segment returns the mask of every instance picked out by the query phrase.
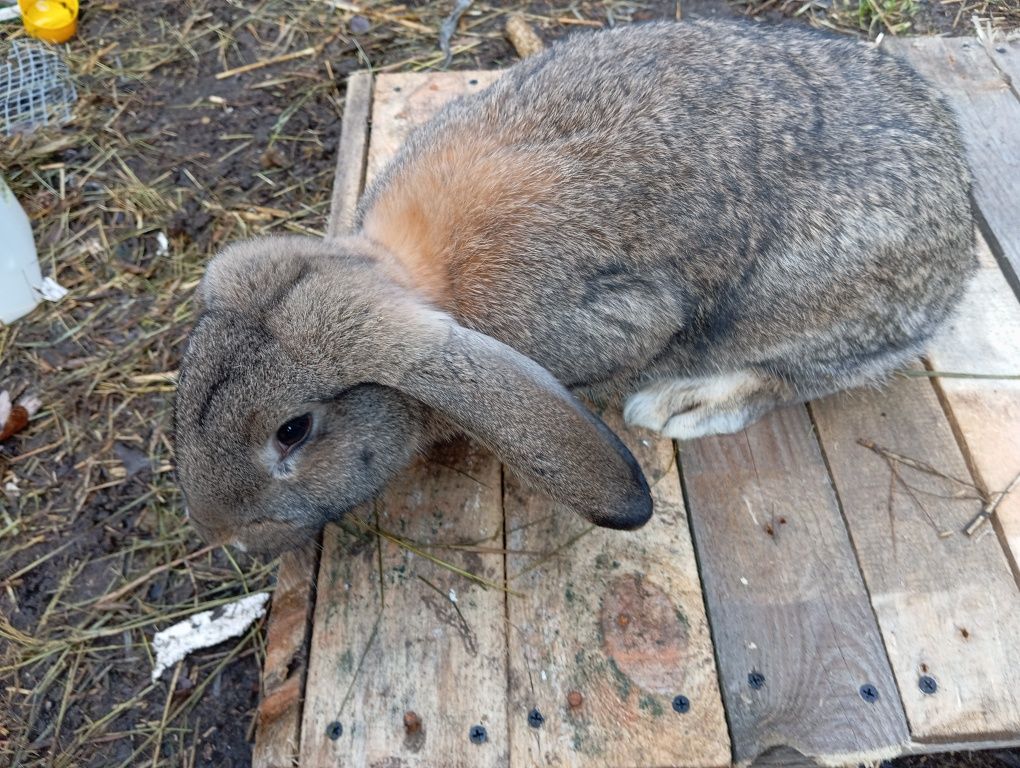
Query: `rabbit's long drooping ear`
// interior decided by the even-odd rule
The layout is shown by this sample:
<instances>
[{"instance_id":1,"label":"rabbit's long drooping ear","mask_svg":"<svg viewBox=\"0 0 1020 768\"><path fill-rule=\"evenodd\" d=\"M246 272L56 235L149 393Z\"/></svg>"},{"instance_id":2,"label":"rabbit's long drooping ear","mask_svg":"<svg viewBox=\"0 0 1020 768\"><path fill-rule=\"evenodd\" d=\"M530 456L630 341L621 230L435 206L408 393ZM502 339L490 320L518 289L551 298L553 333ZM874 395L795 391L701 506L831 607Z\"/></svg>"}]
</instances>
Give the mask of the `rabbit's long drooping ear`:
<instances>
[{"instance_id":1,"label":"rabbit's long drooping ear","mask_svg":"<svg viewBox=\"0 0 1020 768\"><path fill-rule=\"evenodd\" d=\"M651 517L652 505L649 488L637 461L614 433L577 401L547 370L512 348L488 336L451 322L437 328L434 346L414 362L394 385L405 393L437 410L488 446L513 469L537 484L552 498L574 509L583 517L600 526L628 530L640 527Z\"/></svg>"}]
</instances>

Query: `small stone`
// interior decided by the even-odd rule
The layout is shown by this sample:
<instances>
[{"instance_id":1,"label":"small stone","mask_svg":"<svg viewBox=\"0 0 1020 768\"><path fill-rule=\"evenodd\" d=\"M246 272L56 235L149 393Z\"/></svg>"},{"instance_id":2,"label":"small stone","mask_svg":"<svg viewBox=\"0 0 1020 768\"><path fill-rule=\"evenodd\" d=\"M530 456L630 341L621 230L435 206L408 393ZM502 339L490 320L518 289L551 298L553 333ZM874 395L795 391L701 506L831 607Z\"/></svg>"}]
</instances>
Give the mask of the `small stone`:
<instances>
[{"instance_id":1,"label":"small stone","mask_svg":"<svg viewBox=\"0 0 1020 768\"><path fill-rule=\"evenodd\" d=\"M173 697L176 699L186 698L194 688L194 683L188 676L183 675L178 679L176 687L173 693Z\"/></svg>"},{"instance_id":2,"label":"small stone","mask_svg":"<svg viewBox=\"0 0 1020 768\"><path fill-rule=\"evenodd\" d=\"M282 168L286 167L288 163L287 157L277 145L267 147L260 157L260 165L263 169Z\"/></svg>"},{"instance_id":3,"label":"small stone","mask_svg":"<svg viewBox=\"0 0 1020 768\"><path fill-rule=\"evenodd\" d=\"M361 15L354 15L350 20L349 25L351 33L356 35L360 35L368 32L371 27L371 22L365 17Z\"/></svg>"}]
</instances>

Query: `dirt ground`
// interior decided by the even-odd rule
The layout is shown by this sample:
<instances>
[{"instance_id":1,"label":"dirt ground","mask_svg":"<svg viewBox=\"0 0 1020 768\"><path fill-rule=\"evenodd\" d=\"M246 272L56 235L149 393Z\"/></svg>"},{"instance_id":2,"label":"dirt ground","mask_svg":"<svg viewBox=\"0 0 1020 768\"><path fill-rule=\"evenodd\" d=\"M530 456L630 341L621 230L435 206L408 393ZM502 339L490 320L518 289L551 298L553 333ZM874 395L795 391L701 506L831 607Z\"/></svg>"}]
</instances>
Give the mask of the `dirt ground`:
<instances>
[{"instance_id":1,"label":"dirt ground","mask_svg":"<svg viewBox=\"0 0 1020 768\"><path fill-rule=\"evenodd\" d=\"M40 396L43 407L24 432L0 446L0 764L16 766L249 766L264 639L262 622L238 639L196 654L175 672L152 684L152 633L193 612L216 607L243 594L273 588L273 564L204 546L181 519L181 500L172 476L170 418L174 374L192 313L190 296L210 255L227 241L268 232L320 233L324 230L347 74L362 67L414 70L438 67L437 30L451 3L362 3L286 0L109 1L85 4L78 37L65 48L80 93L73 122L0 143L0 170L31 215L44 270L71 291L68 297L0 330L0 388ZM646 19L756 13L769 22L808 23L866 37L882 31L970 33L970 14L981 13L1012 29L1020 20L1020 0L939 0L914 6L903 0L831 0L685 0L678 2L475 3L463 18L454 42L453 68L490 68L510 64L517 58L501 32L509 11L523 11L546 41L589 28ZM1020 752L903 760L903 766L1020 766ZM287 55L289 60L224 77L230 69ZM0 25L0 43L19 34L17 25Z\"/></svg>"}]
</instances>

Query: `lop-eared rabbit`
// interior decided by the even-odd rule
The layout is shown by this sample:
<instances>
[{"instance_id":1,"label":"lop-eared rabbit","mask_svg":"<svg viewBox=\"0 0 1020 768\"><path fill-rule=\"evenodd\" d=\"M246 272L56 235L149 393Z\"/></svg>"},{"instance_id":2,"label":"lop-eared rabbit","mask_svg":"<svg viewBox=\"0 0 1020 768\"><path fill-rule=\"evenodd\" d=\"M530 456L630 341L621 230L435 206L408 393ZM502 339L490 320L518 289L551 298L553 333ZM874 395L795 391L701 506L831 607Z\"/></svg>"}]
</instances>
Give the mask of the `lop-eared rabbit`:
<instances>
[{"instance_id":1,"label":"lop-eared rabbit","mask_svg":"<svg viewBox=\"0 0 1020 768\"><path fill-rule=\"evenodd\" d=\"M699 22L647 24L576 36L508 70L493 86L452 103L415 132L363 197L354 232L337 240L274 236L231 245L211 262L197 293L201 309L182 363L175 417L178 473L193 520L206 538L269 552L293 546L376 494L426 446L459 431L472 435L531 484L599 526L639 528L652 514L649 490L640 468L620 440L575 397L622 405L626 422L681 440L740 430L774 407L881 380L913 358L951 310L975 265L968 173L955 119L946 104L903 62L872 47L799 29Z\"/></svg>"}]
</instances>

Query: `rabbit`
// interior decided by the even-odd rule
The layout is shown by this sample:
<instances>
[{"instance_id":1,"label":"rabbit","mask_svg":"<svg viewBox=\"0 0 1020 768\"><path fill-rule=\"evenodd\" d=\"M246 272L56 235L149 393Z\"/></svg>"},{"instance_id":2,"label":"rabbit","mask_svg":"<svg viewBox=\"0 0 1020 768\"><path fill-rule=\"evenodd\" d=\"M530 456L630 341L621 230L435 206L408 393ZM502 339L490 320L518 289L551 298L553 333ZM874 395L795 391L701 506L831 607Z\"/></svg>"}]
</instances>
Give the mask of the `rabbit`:
<instances>
[{"instance_id":1,"label":"rabbit","mask_svg":"<svg viewBox=\"0 0 1020 768\"><path fill-rule=\"evenodd\" d=\"M510 68L492 86L451 103L413 134L361 198L352 233L331 240L279 235L229 245L211 261L196 293L201 310L183 356L175 410L177 469L191 518L206 538L265 552L297 545L373 496L430 444L460 431L478 439L527 482L597 525L626 530L642 526L653 512L648 484L629 450L584 403L622 406L626 422L681 441L741 430L771 409L864 384L877 384L915 357L954 307L976 265L968 170L954 115L941 98L905 62L869 46L802 29L703 21L649 23L578 35Z\"/></svg>"}]
</instances>

